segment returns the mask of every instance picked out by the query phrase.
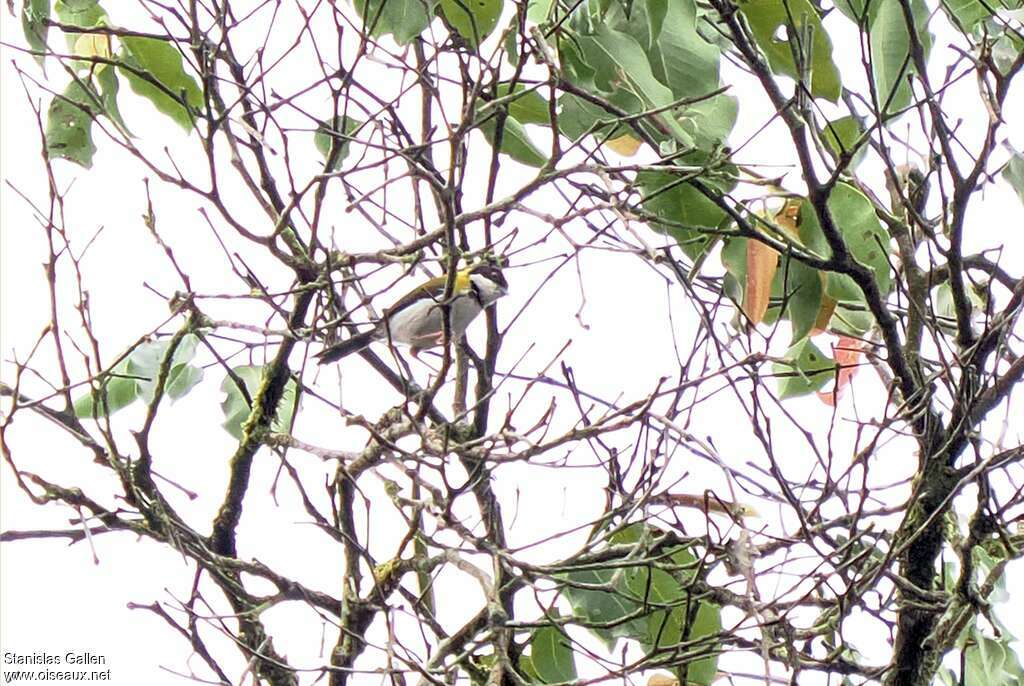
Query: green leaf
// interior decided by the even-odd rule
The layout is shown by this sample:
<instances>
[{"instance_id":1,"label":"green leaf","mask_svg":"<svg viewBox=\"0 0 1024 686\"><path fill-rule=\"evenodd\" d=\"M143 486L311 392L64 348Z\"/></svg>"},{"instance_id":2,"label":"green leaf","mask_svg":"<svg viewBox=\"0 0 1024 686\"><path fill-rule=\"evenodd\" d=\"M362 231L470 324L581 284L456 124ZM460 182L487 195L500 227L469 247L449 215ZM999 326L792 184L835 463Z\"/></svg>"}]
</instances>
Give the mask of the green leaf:
<instances>
[{"instance_id":1,"label":"green leaf","mask_svg":"<svg viewBox=\"0 0 1024 686\"><path fill-rule=\"evenodd\" d=\"M810 91L813 95L834 102L838 101L841 89L839 72L832 60L832 44L814 7L809 0L749 0L738 5L749 25L756 43L766 55L773 71L796 79L801 76L795 62L791 41L798 40L803 42L808 32L812 33L810 52L804 59L809 57Z\"/></svg>"},{"instance_id":2,"label":"green leaf","mask_svg":"<svg viewBox=\"0 0 1024 686\"><path fill-rule=\"evenodd\" d=\"M203 104L203 94L195 80L185 71L182 55L175 46L166 41L150 38L123 36L120 41L128 53L124 57L125 63L149 74L152 79L161 84L163 88L127 69L122 69L133 91L149 100L162 113L170 117L188 132L193 129L193 115L189 110L201 111Z\"/></svg>"},{"instance_id":3,"label":"green leaf","mask_svg":"<svg viewBox=\"0 0 1024 686\"><path fill-rule=\"evenodd\" d=\"M129 405L137 399L139 392L137 382L134 378L128 378L114 375L126 373L127 361L120 363L101 383L100 390L94 390L76 400L73 407L75 415L80 418L88 418L109 416Z\"/></svg>"},{"instance_id":4,"label":"green leaf","mask_svg":"<svg viewBox=\"0 0 1024 686\"><path fill-rule=\"evenodd\" d=\"M608 623L617 622L637 610L638 604L620 592L613 590L608 591L577 587L571 584L608 585L613 580L614 571L603 570L582 570L569 572L565 576L567 584L563 586L563 594L567 599L577 619L585 623ZM630 636L643 635L646 631L646 624L641 617L617 624L609 628L593 628L589 630L601 640L609 651L613 648L617 638Z\"/></svg>"},{"instance_id":5,"label":"green leaf","mask_svg":"<svg viewBox=\"0 0 1024 686\"><path fill-rule=\"evenodd\" d=\"M506 154L514 160L525 165L539 168L548 162L548 156L533 143L524 126L514 118L506 115L502 132L500 152ZM480 125L480 129L490 144L494 146L497 140L497 116L489 116Z\"/></svg>"},{"instance_id":6,"label":"green leaf","mask_svg":"<svg viewBox=\"0 0 1024 686\"><path fill-rule=\"evenodd\" d=\"M867 147L862 144L858 149L857 144L862 134L858 121L854 116L848 115L827 123L823 131L823 142L828 149L839 158L846 154L852 155L848 169L852 171L860 164L867 152Z\"/></svg>"},{"instance_id":7,"label":"green leaf","mask_svg":"<svg viewBox=\"0 0 1024 686\"><path fill-rule=\"evenodd\" d=\"M531 649L530 657L534 673L541 682L547 684L572 681L576 679L577 675L573 653L568 639L556 626L546 626L535 631L530 641Z\"/></svg>"},{"instance_id":8,"label":"green leaf","mask_svg":"<svg viewBox=\"0 0 1024 686\"><path fill-rule=\"evenodd\" d=\"M728 218L725 212L699 191L683 180L685 173L654 172L644 171L637 175L636 186L643 195L641 201L644 209L666 222L653 224L652 228L673 236L687 255L693 258L703 253L714 237L699 229L716 229ZM735 177L725 174L715 176L704 176L700 179L718 192L727 193L735 184Z\"/></svg>"},{"instance_id":9,"label":"green leaf","mask_svg":"<svg viewBox=\"0 0 1024 686\"><path fill-rule=\"evenodd\" d=\"M339 148L330 171L336 171L341 168L342 163L349 153L351 139L357 130L362 126L364 122L345 115L334 116L333 125L323 122L319 123L314 138L314 145L324 158L325 162L329 159L332 143L338 146Z\"/></svg>"},{"instance_id":10,"label":"green leaf","mask_svg":"<svg viewBox=\"0 0 1024 686\"><path fill-rule=\"evenodd\" d=\"M793 329L791 345L796 344L810 334L817 319L821 306L823 291L822 277L819 271L784 255L775 277L780 283L780 291L786 305L783 315L790 320Z\"/></svg>"},{"instance_id":11,"label":"green leaf","mask_svg":"<svg viewBox=\"0 0 1024 686\"><path fill-rule=\"evenodd\" d=\"M862 337L874 324L874 318L866 309L858 310L852 309L843 303L838 303L835 311L828 325L829 329L839 334L857 337Z\"/></svg>"},{"instance_id":12,"label":"green leaf","mask_svg":"<svg viewBox=\"0 0 1024 686\"><path fill-rule=\"evenodd\" d=\"M849 251L858 262L871 269L880 292L884 295L892 288L889 261L889 236L877 218L872 203L859 191L846 183L838 183L829 197L827 205L830 214ZM805 245L818 254L828 257L831 253L811 204L805 201L801 208L800 238ZM861 301L864 296L849 276L829 273L825 293L838 301Z\"/></svg>"},{"instance_id":13,"label":"green leaf","mask_svg":"<svg viewBox=\"0 0 1024 686\"><path fill-rule=\"evenodd\" d=\"M637 3L633 6L642 5L645 11L649 39L653 42L658 39L663 29L668 12L670 4L673 4L673 0L648 0L644 3Z\"/></svg>"},{"instance_id":14,"label":"green leaf","mask_svg":"<svg viewBox=\"0 0 1024 686\"><path fill-rule=\"evenodd\" d=\"M809 340L804 340L787 350L784 356L785 362L773 363L773 373L778 377L780 399L806 395L822 389L835 376L836 366L833 360L823 353Z\"/></svg>"},{"instance_id":15,"label":"green leaf","mask_svg":"<svg viewBox=\"0 0 1024 686\"><path fill-rule=\"evenodd\" d=\"M138 378L140 396L147 404L153 401L160 368L168 352L171 338L141 344L132 352L128 359L128 372ZM194 334L186 334L179 342L174 352L165 385L165 392L175 400L184 395L202 379L202 370L187 364L194 356L198 340Z\"/></svg>"},{"instance_id":16,"label":"green leaf","mask_svg":"<svg viewBox=\"0 0 1024 686\"><path fill-rule=\"evenodd\" d=\"M471 47L475 48L488 37L497 25L503 9L503 0L440 0L439 8L448 26L459 34Z\"/></svg>"},{"instance_id":17,"label":"green leaf","mask_svg":"<svg viewBox=\"0 0 1024 686\"><path fill-rule=\"evenodd\" d=\"M191 365L179 365L172 368L169 374L166 386L166 393L173 400L177 400L185 395L202 380L204 373L202 369Z\"/></svg>"},{"instance_id":18,"label":"green leaf","mask_svg":"<svg viewBox=\"0 0 1024 686\"><path fill-rule=\"evenodd\" d=\"M53 8L61 23L72 26L87 28L103 25L107 22L107 15L104 9L99 5L98 0L57 0ZM68 46L72 47L81 34L76 32L67 34Z\"/></svg>"},{"instance_id":19,"label":"green leaf","mask_svg":"<svg viewBox=\"0 0 1024 686\"><path fill-rule=\"evenodd\" d=\"M690 582L698 566L695 556L685 547L676 547L665 561L679 568L670 573L646 563L627 568L621 576L627 591L637 600L640 607L651 606L653 611L647 615L645 635L636 636L647 653L686 641L690 641L717 634L721 629L720 607L711 603L698 602L694 616L688 625L688 611L693 609L682 581ZM717 655L690 662L675 669L681 683L705 686L711 684L717 673ZM641 524L634 524L619 531L610 538L610 542L617 544L635 543L645 536L652 538L661 534L657 529ZM665 608L653 610L653 606Z\"/></svg>"},{"instance_id":20,"label":"green leaf","mask_svg":"<svg viewBox=\"0 0 1024 686\"><path fill-rule=\"evenodd\" d=\"M551 10L555 0L529 0L527 12L527 19L532 22L538 24L542 24L546 22L550 16Z\"/></svg>"},{"instance_id":21,"label":"green leaf","mask_svg":"<svg viewBox=\"0 0 1024 686\"><path fill-rule=\"evenodd\" d=\"M969 32L978 24L994 14L993 9L998 6L998 2L993 3L988 0L940 0L942 8L953 24L958 26L963 30Z\"/></svg>"},{"instance_id":22,"label":"green leaf","mask_svg":"<svg viewBox=\"0 0 1024 686\"><path fill-rule=\"evenodd\" d=\"M908 106L912 98L912 91L908 82L908 75L916 72L911 57L911 41L900 2L877 2L872 4L873 12L869 27L869 34L872 75L878 100L879 109L887 113L898 111ZM916 32L927 57L933 39L927 29L928 9L922 0L911 0L910 5L914 19Z\"/></svg>"},{"instance_id":23,"label":"green leaf","mask_svg":"<svg viewBox=\"0 0 1024 686\"><path fill-rule=\"evenodd\" d=\"M100 98L105 114L112 122L124 132L129 132L120 112L117 99L119 89L119 82L116 71L111 65L99 65L95 71L95 76L100 92Z\"/></svg>"},{"instance_id":24,"label":"green leaf","mask_svg":"<svg viewBox=\"0 0 1024 686\"><path fill-rule=\"evenodd\" d=\"M738 113L738 99L730 95L722 94L713 98L701 101L686 107L680 115L680 124L693 137L694 143L700 150L711 151L724 145L735 124Z\"/></svg>"},{"instance_id":25,"label":"green leaf","mask_svg":"<svg viewBox=\"0 0 1024 686\"><path fill-rule=\"evenodd\" d=\"M698 567L692 553L681 546L668 550L658 550L657 559L668 568L654 567L646 554L639 557L632 555L618 568L574 571L564 575L569 582L608 585L610 590L579 589L567 583L563 588L563 593L573 608L575 618L585 623L618 623L610 628L591 629L611 650L617 637L637 641L647 653L686 640L693 640L717 634L721 627L720 608L710 603L693 603L687 596L684 584L692 579ZM654 540L662 534L656 529L635 524L616 532L608 541L613 545L639 544L641 554L647 552L642 539ZM686 674L687 684L710 684L716 675L717 656L689 663ZM627 621L619 621L630 615L638 615ZM534 652L534 668L539 666ZM693 610L692 622L687 614Z\"/></svg>"},{"instance_id":26,"label":"green leaf","mask_svg":"<svg viewBox=\"0 0 1024 686\"><path fill-rule=\"evenodd\" d=\"M672 91L655 77L651 69L651 65L640 44L631 35L613 30L602 24L593 35L579 38L585 54L594 60L597 73L598 85L610 92L626 87L643 102L645 109L654 109L670 106L675 100ZM664 111L652 116L666 128L674 140L686 147L693 146L693 138L681 126L670 112Z\"/></svg>"},{"instance_id":27,"label":"green leaf","mask_svg":"<svg viewBox=\"0 0 1024 686\"><path fill-rule=\"evenodd\" d=\"M654 40L649 52L650 63L654 76L669 87L677 99L704 95L719 87L719 74L720 52L718 48L704 40L697 30L697 11L695 0L669 0L663 27Z\"/></svg>"},{"instance_id":28,"label":"green leaf","mask_svg":"<svg viewBox=\"0 0 1024 686\"><path fill-rule=\"evenodd\" d=\"M46 22L50 16L50 0L24 0L21 11L21 18L23 31L26 41L31 49L36 51L45 52L47 48L47 39L49 26ZM40 54L34 58L41 64L44 58Z\"/></svg>"},{"instance_id":29,"label":"green leaf","mask_svg":"<svg viewBox=\"0 0 1024 686\"><path fill-rule=\"evenodd\" d=\"M243 426L251 413L251 409L244 396L231 376L226 376L221 385L221 391L227 395L221 405L225 418L224 427L235 439L241 439L243 435ZM271 425L272 430L278 432L288 431L294 414L297 386L293 379L288 379L280 402L276 410L276 416ZM245 365L236 367L232 370L242 381L250 398L255 398L262 383L265 367Z\"/></svg>"},{"instance_id":30,"label":"green leaf","mask_svg":"<svg viewBox=\"0 0 1024 686\"><path fill-rule=\"evenodd\" d=\"M92 139L91 129L97 108L97 96L86 88L83 81L72 81L66 88L62 96L55 96L48 109L45 138L47 158L62 158L76 163L86 168L90 168L96 149Z\"/></svg>"},{"instance_id":31,"label":"green leaf","mask_svg":"<svg viewBox=\"0 0 1024 686\"><path fill-rule=\"evenodd\" d=\"M965 650L964 676L966 684L984 684L988 686L1009 686L1016 683L1010 681L1004 669L1007 659L1007 647L999 641L987 637L974 628L971 633L974 645L969 645Z\"/></svg>"},{"instance_id":32,"label":"green leaf","mask_svg":"<svg viewBox=\"0 0 1024 686\"><path fill-rule=\"evenodd\" d=\"M571 94L563 94L559 99L559 132L573 141L577 141L590 132L602 142L616 138L632 131L632 127L619 122L615 115L598 105ZM611 103L628 112L640 111L642 106L638 99L626 90L621 90L612 96L615 101Z\"/></svg>"},{"instance_id":33,"label":"green leaf","mask_svg":"<svg viewBox=\"0 0 1024 686\"><path fill-rule=\"evenodd\" d=\"M1015 191L1022 204L1024 204L1024 155L1018 153L1014 153L1009 160L1003 170L1001 176Z\"/></svg>"},{"instance_id":34,"label":"green leaf","mask_svg":"<svg viewBox=\"0 0 1024 686\"><path fill-rule=\"evenodd\" d=\"M872 16L877 13L877 7L878 3L872 0L870 8L865 5L870 0L834 0L835 7L843 14L860 26L865 26L869 23Z\"/></svg>"},{"instance_id":35,"label":"green leaf","mask_svg":"<svg viewBox=\"0 0 1024 686\"><path fill-rule=\"evenodd\" d=\"M500 83L496 89L496 98L504 98L515 93L516 97L507 102L508 114L523 124L533 124L550 126L550 116L548 102L534 89L530 89L523 84L517 84L513 89L510 83Z\"/></svg>"},{"instance_id":36,"label":"green leaf","mask_svg":"<svg viewBox=\"0 0 1024 686\"><path fill-rule=\"evenodd\" d=\"M353 5L362 19L365 28L369 29L371 35L376 38L390 33L400 46L405 46L422 33L430 23L435 3L431 1L419 0L353 0Z\"/></svg>"}]
</instances>

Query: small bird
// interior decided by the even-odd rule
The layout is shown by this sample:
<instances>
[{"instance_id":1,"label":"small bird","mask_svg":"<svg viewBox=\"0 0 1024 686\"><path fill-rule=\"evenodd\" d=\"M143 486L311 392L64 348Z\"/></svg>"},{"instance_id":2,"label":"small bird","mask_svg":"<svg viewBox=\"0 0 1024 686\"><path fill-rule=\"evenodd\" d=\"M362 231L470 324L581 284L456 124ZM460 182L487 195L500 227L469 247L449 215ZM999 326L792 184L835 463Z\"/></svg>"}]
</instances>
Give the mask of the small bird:
<instances>
[{"instance_id":1,"label":"small bird","mask_svg":"<svg viewBox=\"0 0 1024 686\"><path fill-rule=\"evenodd\" d=\"M356 335L326 348L316 356L320 365L336 361L348 355L362 350L375 341L388 341L410 346L415 357L421 349L443 345L444 341L444 298L447 276L440 276L427 281L402 297L385 311L382 318L373 329ZM451 341L458 340L465 332L469 325L482 311L507 294L509 286L500 270L488 264L481 264L457 272L452 294L448 302Z\"/></svg>"}]
</instances>

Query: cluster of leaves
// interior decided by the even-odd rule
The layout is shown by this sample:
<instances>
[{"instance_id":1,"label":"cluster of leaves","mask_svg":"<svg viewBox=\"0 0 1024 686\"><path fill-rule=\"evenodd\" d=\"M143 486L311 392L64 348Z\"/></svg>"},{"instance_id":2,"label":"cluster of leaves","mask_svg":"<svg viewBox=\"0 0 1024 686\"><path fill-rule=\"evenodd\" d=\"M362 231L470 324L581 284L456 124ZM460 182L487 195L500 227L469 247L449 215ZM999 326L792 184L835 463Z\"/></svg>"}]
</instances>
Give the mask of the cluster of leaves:
<instances>
[{"instance_id":1,"label":"cluster of leaves","mask_svg":"<svg viewBox=\"0 0 1024 686\"><path fill-rule=\"evenodd\" d=\"M118 129L127 132L118 104L121 79L125 79L133 92L142 96L187 131L191 131L203 101L202 92L195 78L186 71L182 53L172 42L154 37L122 35L114 41L108 15L97 0L59 0L51 7L48 0L34 0L23 4L22 21L26 39L41 61L49 52L49 27L55 16L65 33L67 52L73 59L62 63L72 79L61 93L55 95L49 106L46 131L47 153L51 158L64 158L88 168L92 163L96 148L93 139L93 125L99 115L105 117Z\"/></svg>"},{"instance_id":2,"label":"cluster of leaves","mask_svg":"<svg viewBox=\"0 0 1024 686\"><path fill-rule=\"evenodd\" d=\"M161 369L166 362L168 370L163 392L173 401L182 398L201 382L204 376L203 368L190 364L195 356L198 339L195 334L185 334L171 352L172 339L141 343L124 354L112 368L97 375L97 382L90 392L79 397L74 404L75 415L81 418L108 417L141 399L147 405L153 402ZM242 437L244 424L251 414L252 402L264 380L264 366L242 365L232 368L224 378L220 390L226 395L222 404L225 430L238 440ZM294 380L288 380L271 427L276 431L288 431L297 406L298 386Z\"/></svg>"},{"instance_id":3,"label":"cluster of leaves","mask_svg":"<svg viewBox=\"0 0 1024 686\"><path fill-rule=\"evenodd\" d=\"M721 626L720 608L716 604L697 598L690 590L691 584L702 576L701 565L689 548L677 545L663 545L664 533L645 524L632 524L617 531L608 537L609 549L622 552L592 566L575 568L564 575L563 594L573 608L574 620L586 627L611 650L619 638L636 642L648 657L656 657L675 671L680 683L705 685L711 683L716 675L717 657L714 652ZM542 664L534 644L532 658L534 667L550 663L567 666L553 674L564 681L575 677L570 650L563 637L556 636L556 647L545 651ZM545 630L559 632L558 627Z\"/></svg>"},{"instance_id":4,"label":"cluster of leaves","mask_svg":"<svg viewBox=\"0 0 1024 686\"><path fill-rule=\"evenodd\" d=\"M181 399L203 379L203 370L189 363L194 358L198 339L192 334L185 334L171 351L172 339L141 343L128 352L110 369L98 375L95 387L88 393L78 398L74 404L74 410L77 416L84 418L108 416L141 399L147 404L153 401L161 368L170 356L163 392L173 400Z\"/></svg>"},{"instance_id":5,"label":"cluster of leaves","mask_svg":"<svg viewBox=\"0 0 1024 686\"><path fill-rule=\"evenodd\" d=\"M989 637L980 629L978 618L974 616L962 630L956 642L956 647L963 657L962 677L948 667L941 668L937 673L936 683L945 686L954 686L961 683L994 686L1017 686L1024 683L1024 668L1011 644L1015 641L1013 633L991 611L986 613L986 618L996 630L996 637ZM988 545L993 549L991 554L983 547L976 547L972 549L974 576L979 587L984 584L999 562L1006 559L1006 551L1000 541L990 541ZM1007 607L1010 600L1004 575L998 573L988 600L997 607ZM946 591L951 592L958 576L955 563L948 562L945 566Z\"/></svg>"}]
</instances>

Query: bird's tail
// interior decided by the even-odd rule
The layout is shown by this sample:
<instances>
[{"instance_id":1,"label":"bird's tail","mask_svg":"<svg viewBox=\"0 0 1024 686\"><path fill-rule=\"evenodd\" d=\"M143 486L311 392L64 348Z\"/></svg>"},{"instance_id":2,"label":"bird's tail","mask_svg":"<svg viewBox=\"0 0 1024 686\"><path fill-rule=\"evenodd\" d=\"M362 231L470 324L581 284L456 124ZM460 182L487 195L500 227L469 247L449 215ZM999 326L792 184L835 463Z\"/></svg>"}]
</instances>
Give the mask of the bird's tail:
<instances>
[{"instance_id":1,"label":"bird's tail","mask_svg":"<svg viewBox=\"0 0 1024 686\"><path fill-rule=\"evenodd\" d=\"M334 362L348 355L362 350L375 340L376 329L372 329L366 332L355 335L345 340L328 347L315 356L318 360L318 364L322 365Z\"/></svg>"}]
</instances>

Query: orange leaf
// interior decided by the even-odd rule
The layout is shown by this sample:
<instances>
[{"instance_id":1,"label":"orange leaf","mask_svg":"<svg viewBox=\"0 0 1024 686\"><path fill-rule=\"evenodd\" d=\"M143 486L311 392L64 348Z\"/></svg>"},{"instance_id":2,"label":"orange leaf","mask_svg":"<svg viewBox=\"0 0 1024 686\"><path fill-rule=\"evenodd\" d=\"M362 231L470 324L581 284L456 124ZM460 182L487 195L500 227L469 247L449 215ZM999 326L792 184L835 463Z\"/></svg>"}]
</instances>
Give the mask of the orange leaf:
<instances>
[{"instance_id":1,"label":"orange leaf","mask_svg":"<svg viewBox=\"0 0 1024 686\"><path fill-rule=\"evenodd\" d=\"M778 253L772 248L756 240L748 240L746 253L747 269L742 310L752 324L756 325L761 322L768 307L771 289L771 284L778 267Z\"/></svg>"},{"instance_id":2,"label":"orange leaf","mask_svg":"<svg viewBox=\"0 0 1024 686\"><path fill-rule=\"evenodd\" d=\"M866 346L858 339L846 336L840 336L838 340L833 346L833 358L838 368L837 376L834 389L827 391L818 391L818 398L827 405L834 407L836 403L842 396L845 390L860 367L859 361Z\"/></svg>"}]
</instances>

